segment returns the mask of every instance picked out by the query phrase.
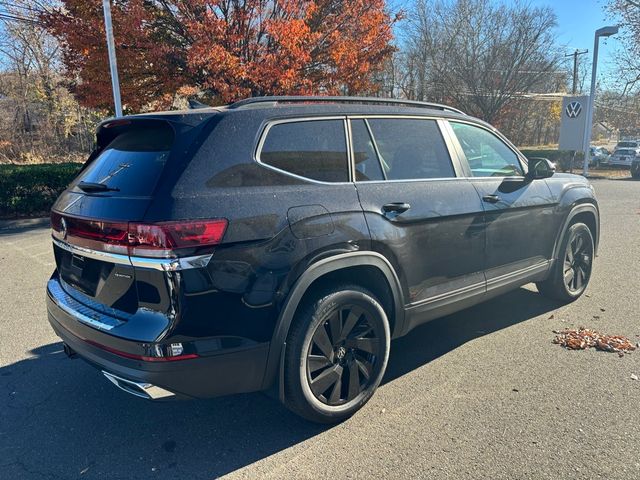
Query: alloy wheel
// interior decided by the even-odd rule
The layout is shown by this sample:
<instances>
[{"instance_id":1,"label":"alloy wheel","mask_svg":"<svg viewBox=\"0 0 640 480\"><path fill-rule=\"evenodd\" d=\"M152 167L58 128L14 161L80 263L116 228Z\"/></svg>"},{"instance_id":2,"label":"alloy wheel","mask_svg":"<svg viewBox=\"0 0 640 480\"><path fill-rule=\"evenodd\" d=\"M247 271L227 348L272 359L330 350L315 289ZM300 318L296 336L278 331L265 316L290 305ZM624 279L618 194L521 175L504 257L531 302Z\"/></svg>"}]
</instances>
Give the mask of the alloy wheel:
<instances>
[{"instance_id":1,"label":"alloy wheel","mask_svg":"<svg viewBox=\"0 0 640 480\"><path fill-rule=\"evenodd\" d=\"M312 393L321 402L331 406L341 405L350 402L367 390L376 377L377 363L383 359L384 350L383 335L379 332L375 322L371 321L371 314L358 305L343 305L327 314L324 320L320 322L311 339L306 358L307 380Z\"/></svg>"},{"instance_id":2,"label":"alloy wheel","mask_svg":"<svg viewBox=\"0 0 640 480\"><path fill-rule=\"evenodd\" d=\"M585 233L578 230L570 239L567 245L564 261L564 282L566 287L570 293L574 294L579 292L585 288L590 276L592 266L593 254L593 247L592 243Z\"/></svg>"}]
</instances>

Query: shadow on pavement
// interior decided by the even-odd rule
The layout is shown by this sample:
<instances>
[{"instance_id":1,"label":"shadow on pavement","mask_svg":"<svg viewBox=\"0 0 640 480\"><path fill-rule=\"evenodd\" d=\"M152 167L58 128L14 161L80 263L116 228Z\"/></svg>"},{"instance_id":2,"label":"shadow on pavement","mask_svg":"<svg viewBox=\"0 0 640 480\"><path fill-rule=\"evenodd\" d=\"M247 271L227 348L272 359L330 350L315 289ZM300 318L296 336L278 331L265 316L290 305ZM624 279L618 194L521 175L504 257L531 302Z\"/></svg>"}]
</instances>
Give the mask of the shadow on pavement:
<instances>
[{"instance_id":1,"label":"shadow on pavement","mask_svg":"<svg viewBox=\"0 0 640 480\"><path fill-rule=\"evenodd\" d=\"M559 304L542 296L537 292L521 288L484 303L451 315L434 320L415 329L408 335L392 342L391 355L383 383L390 382L415 369L438 358L471 340L517 324L558 308Z\"/></svg>"},{"instance_id":2,"label":"shadow on pavement","mask_svg":"<svg viewBox=\"0 0 640 480\"><path fill-rule=\"evenodd\" d=\"M276 401L262 394L241 395L205 401L154 403L138 399L116 389L97 371L80 360L71 361L64 356L61 342L31 350L31 357L0 369L0 384L3 394L0 406L0 468L3 478L146 478L159 476L163 478L212 478L231 472L303 441L329 428L308 423L291 414ZM487 303L429 323L415 330L407 337L393 342L391 359L385 382L390 382L473 339L527 320L558 307L535 293L522 288Z\"/></svg>"}]
</instances>

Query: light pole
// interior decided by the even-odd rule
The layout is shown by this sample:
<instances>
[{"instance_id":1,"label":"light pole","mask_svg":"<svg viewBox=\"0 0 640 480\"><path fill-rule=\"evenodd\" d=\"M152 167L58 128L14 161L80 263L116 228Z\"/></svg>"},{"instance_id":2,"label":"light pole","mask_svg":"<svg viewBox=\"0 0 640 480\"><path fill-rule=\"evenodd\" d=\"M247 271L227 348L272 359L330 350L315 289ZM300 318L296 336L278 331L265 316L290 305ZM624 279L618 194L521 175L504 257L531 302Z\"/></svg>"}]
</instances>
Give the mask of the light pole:
<instances>
[{"instance_id":1,"label":"light pole","mask_svg":"<svg viewBox=\"0 0 640 480\"><path fill-rule=\"evenodd\" d=\"M593 112L596 83L597 64L599 41L600 37L608 37L617 34L619 29L618 26L606 26L595 31L593 58L591 84L590 94L587 107L587 111L585 117L585 131L583 147L584 154L583 173L584 177L588 175L588 168L590 157L590 146L592 130Z\"/></svg>"},{"instance_id":2,"label":"light pole","mask_svg":"<svg viewBox=\"0 0 640 480\"><path fill-rule=\"evenodd\" d=\"M105 21L105 27L109 61L115 110L115 117L123 117L120 93L116 56L112 24L110 0L103 0L103 9Z\"/></svg>"}]
</instances>

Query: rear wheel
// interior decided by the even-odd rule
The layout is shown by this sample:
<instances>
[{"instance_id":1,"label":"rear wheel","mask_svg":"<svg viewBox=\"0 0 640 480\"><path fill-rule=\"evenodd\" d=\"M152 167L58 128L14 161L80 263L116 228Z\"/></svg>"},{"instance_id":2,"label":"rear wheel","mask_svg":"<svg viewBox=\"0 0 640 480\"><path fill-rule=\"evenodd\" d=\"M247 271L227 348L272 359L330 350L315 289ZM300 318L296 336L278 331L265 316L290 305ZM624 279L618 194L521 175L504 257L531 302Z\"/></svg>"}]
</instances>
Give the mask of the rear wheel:
<instances>
[{"instance_id":1,"label":"rear wheel","mask_svg":"<svg viewBox=\"0 0 640 480\"><path fill-rule=\"evenodd\" d=\"M390 332L386 313L371 292L354 285L346 285L320 292L308 301L297 314L287 339L284 367L285 405L294 412L312 421L323 423L339 422L351 416L369 400L379 385L386 368L390 345Z\"/></svg>"},{"instance_id":2,"label":"rear wheel","mask_svg":"<svg viewBox=\"0 0 640 480\"><path fill-rule=\"evenodd\" d=\"M560 250L561 254L556 261L548 279L536 284L538 289L543 295L565 302L570 302L580 297L584 292L590 279L594 254L594 242L590 229L583 223L575 223L569 227L563 239Z\"/></svg>"}]
</instances>

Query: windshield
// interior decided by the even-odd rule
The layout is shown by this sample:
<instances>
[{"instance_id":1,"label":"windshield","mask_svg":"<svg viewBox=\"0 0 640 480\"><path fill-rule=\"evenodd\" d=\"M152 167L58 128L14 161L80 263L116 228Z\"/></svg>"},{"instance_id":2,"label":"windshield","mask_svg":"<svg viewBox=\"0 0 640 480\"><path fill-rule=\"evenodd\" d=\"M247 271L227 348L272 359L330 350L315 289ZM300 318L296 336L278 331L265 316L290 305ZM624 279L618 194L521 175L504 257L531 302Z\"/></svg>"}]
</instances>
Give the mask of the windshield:
<instances>
[{"instance_id":1,"label":"windshield","mask_svg":"<svg viewBox=\"0 0 640 480\"><path fill-rule=\"evenodd\" d=\"M151 195L168 158L173 136L166 133L165 129L141 129L137 128L122 134L107 146L100 154L80 175L75 181L73 186L76 191L87 191L86 184L102 184L109 188L110 195L142 197Z\"/></svg>"},{"instance_id":2,"label":"windshield","mask_svg":"<svg viewBox=\"0 0 640 480\"><path fill-rule=\"evenodd\" d=\"M633 148L637 147L638 143L636 142L626 141L624 142L620 142L618 143L618 147L623 148L627 147L628 148Z\"/></svg>"},{"instance_id":3,"label":"windshield","mask_svg":"<svg viewBox=\"0 0 640 480\"><path fill-rule=\"evenodd\" d=\"M618 155L635 155L636 151L632 149L621 149L614 152Z\"/></svg>"}]
</instances>

